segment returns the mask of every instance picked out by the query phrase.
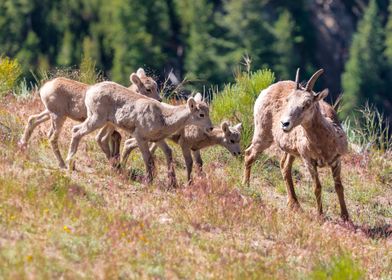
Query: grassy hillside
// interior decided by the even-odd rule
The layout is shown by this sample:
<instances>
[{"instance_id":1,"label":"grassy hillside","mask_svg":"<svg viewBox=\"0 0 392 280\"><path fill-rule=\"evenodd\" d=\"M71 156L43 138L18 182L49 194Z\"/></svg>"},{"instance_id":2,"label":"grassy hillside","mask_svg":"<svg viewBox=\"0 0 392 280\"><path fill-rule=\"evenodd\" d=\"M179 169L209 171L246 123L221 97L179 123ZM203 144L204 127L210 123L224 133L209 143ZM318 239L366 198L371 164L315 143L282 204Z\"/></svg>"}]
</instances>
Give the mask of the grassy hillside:
<instances>
[{"instance_id":1,"label":"grassy hillside","mask_svg":"<svg viewBox=\"0 0 392 280\"><path fill-rule=\"evenodd\" d=\"M276 151L263 155L255 165L250 187L240 185L243 161L232 158L228 152L218 147L204 150L205 177L198 177L190 188L185 186L185 168L180 151L175 145L176 169L180 187L175 190L167 190L163 154L157 153L158 176L152 186L145 186L131 179L130 174L145 172L139 151L132 153L127 172L118 174L110 168L91 135L83 140L77 156L76 172L57 170L56 161L46 137L49 123L40 126L35 132L28 150L21 153L16 144L29 115L41 111L42 105L38 98L17 101L13 96L1 98L0 112L0 279L39 279L56 278L73 279L77 278L96 279L128 278L245 279L390 279L392 275L392 154L374 151L360 154L351 153L343 158L343 179L348 207L354 225L344 224L339 220L339 207L329 170L322 169L323 195L326 217L324 221L317 219L314 195L306 174L299 161L295 162L294 175L297 193L304 209L304 213L294 213L286 208L285 186L280 174ZM67 120L60 143L63 156L67 150L72 122Z\"/></svg>"}]
</instances>

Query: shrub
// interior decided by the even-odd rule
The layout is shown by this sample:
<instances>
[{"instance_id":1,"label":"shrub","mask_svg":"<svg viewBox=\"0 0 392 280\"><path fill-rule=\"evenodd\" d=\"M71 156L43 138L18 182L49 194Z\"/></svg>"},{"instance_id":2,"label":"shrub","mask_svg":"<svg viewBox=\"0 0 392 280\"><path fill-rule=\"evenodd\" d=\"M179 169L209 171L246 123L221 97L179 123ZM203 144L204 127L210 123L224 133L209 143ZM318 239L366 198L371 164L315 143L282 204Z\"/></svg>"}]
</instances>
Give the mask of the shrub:
<instances>
[{"instance_id":1,"label":"shrub","mask_svg":"<svg viewBox=\"0 0 392 280\"><path fill-rule=\"evenodd\" d=\"M235 83L226 85L224 89L219 93L216 94L211 104L211 112L212 120L217 123L223 120L229 120L233 123L242 122L243 126L242 137L242 145L247 146L250 144L253 133L253 106L260 92L274 82L275 78L274 73L268 69L264 69L253 72L242 72L238 74L235 79Z\"/></svg>"},{"instance_id":2,"label":"shrub","mask_svg":"<svg viewBox=\"0 0 392 280\"><path fill-rule=\"evenodd\" d=\"M0 56L0 96L4 95L8 93L13 90L22 72L21 67L17 60L6 57Z\"/></svg>"}]
</instances>

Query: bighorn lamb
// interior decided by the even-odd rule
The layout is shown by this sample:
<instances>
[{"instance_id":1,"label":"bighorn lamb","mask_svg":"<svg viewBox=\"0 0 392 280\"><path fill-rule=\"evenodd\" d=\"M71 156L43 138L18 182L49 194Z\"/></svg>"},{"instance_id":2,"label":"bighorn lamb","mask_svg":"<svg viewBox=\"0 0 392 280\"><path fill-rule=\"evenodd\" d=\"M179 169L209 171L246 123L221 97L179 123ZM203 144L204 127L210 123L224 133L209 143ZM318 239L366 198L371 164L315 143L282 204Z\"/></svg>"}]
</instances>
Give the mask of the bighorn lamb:
<instances>
[{"instance_id":1,"label":"bighorn lamb","mask_svg":"<svg viewBox=\"0 0 392 280\"><path fill-rule=\"evenodd\" d=\"M310 79L304 88L299 83L299 70L298 68L295 82L289 81L282 81L274 84L261 92L254 106L254 119L255 129L252 143L245 153L244 183L249 183L251 167L258 154L265 150L274 142L285 152L281 160L281 169L286 185L289 207L300 207L296 196L291 173L292 165L296 157L300 157L303 161L312 178L319 214L323 214L321 196L321 184L319 180L317 168L327 165L331 168L341 211L341 217L348 221L349 215L345 204L343 186L341 180L341 155L347 152L347 138L337 118L336 113L330 105L322 100L329 94L327 89L317 93L313 91L314 84L323 71L322 69L318 70Z\"/></svg>"},{"instance_id":2,"label":"bighorn lamb","mask_svg":"<svg viewBox=\"0 0 392 280\"><path fill-rule=\"evenodd\" d=\"M87 111L84 103L85 95L89 85L65 78L59 77L45 83L40 90L40 97L46 108L44 111L36 115L30 116L19 144L22 148L26 147L33 131L39 124L51 119L52 125L48 135L51 145L60 167L64 169L65 165L58 146L58 139L63 125L67 117L80 122L84 121L87 117ZM161 101L156 83L152 78L147 76L142 68L139 68L136 74L131 74L130 77L132 84L129 88L134 91ZM97 136L97 141L107 157L109 158L119 153L119 148L121 137L117 130L110 135L106 135L107 128L103 128ZM113 147L112 152L109 146L110 139L112 140Z\"/></svg>"},{"instance_id":3,"label":"bighorn lamb","mask_svg":"<svg viewBox=\"0 0 392 280\"><path fill-rule=\"evenodd\" d=\"M185 160L187 173L187 179L189 183L191 180L191 176L193 163L193 159L195 160L197 168L201 171L203 163L200 152L200 149L215 145L221 145L231 152L233 156L238 156L241 154L240 147L240 143L242 124L240 123L234 126L229 126L228 122L223 122L220 127L215 127L210 133L206 133L198 127L193 125L188 126L169 137L173 141L181 146L183 156ZM136 141L127 144L124 148L122 156L122 166L124 166L129 155L132 150L138 147ZM153 154L157 146L155 143L150 149Z\"/></svg>"},{"instance_id":4,"label":"bighorn lamb","mask_svg":"<svg viewBox=\"0 0 392 280\"><path fill-rule=\"evenodd\" d=\"M88 118L81 124L73 127L73 135L67 159L68 167L73 169L73 157L77 151L78 145L82 137L101 127L105 126L108 122L129 132L136 141L142 153L147 173L147 180L150 184L153 179L154 162L149 149L148 142L156 142L163 150L170 162L168 162L168 174L171 185L175 185L175 175L172 157L172 151L163 140L172 134L188 125L196 125L207 131L212 131L212 125L209 116L209 109L206 103L202 101L201 95L199 94L188 99L187 104L176 106L169 105L135 93L131 90L112 82L103 82L93 86L87 91L85 102L88 112Z\"/></svg>"}]
</instances>

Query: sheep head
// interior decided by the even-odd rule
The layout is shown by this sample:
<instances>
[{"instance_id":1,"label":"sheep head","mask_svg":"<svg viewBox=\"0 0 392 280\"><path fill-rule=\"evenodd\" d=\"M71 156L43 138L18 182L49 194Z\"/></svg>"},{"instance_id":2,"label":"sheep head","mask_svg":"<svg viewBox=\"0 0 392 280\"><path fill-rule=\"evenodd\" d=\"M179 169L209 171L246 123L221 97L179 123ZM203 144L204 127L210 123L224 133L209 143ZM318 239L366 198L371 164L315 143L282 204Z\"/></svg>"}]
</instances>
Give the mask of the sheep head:
<instances>
[{"instance_id":1,"label":"sheep head","mask_svg":"<svg viewBox=\"0 0 392 280\"><path fill-rule=\"evenodd\" d=\"M296 85L295 89L291 91L286 100L287 101L286 105L283 109L281 120L281 127L284 132L289 132L295 127L301 124L301 123L310 121L312 119L315 108L319 101L325 98L328 94L328 88L320 92L314 92L313 88L317 80L324 71L323 69L316 71L307 83L305 87L301 86L299 82L299 69L298 67L295 81Z\"/></svg>"},{"instance_id":2,"label":"sheep head","mask_svg":"<svg viewBox=\"0 0 392 280\"><path fill-rule=\"evenodd\" d=\"M159 94L158 87L156 81L152 78L146 75L146 74L143 68L139 68L136 73L132 73L130 76L130 80L132 84L129 88L141 94L159 101L163 101L162 100Z\"/></svg>"},{"instance_id":3,"label":"sheep head","mask_svg":"<svg viewBox=\"0 0 392 280\"><path fill-rule=\"evenodd\" d=\"M208 104L204 101L202 95L198 92L194 97L190 97L187 101L187 106L191 113L190 117L191 119L191 125L195 125L201 128L207 133L211 132L213 128L209 115L209 108Z\"/></svg>"},{"instance_id":4,"label":"sheep head","mask_svg":"<svg viewBox=\"0 0 392 280\"><path fill-rule=\"evenodd\" d=\"M228 122L222 122L221 124L221 128L224 134L224 137L222 143L225 148L230 151L233 156L239 156L241 153L240 141L241 137L242 124L238 123L237 125L231 126L230 126Z\"/></svg>"}]
</instances>

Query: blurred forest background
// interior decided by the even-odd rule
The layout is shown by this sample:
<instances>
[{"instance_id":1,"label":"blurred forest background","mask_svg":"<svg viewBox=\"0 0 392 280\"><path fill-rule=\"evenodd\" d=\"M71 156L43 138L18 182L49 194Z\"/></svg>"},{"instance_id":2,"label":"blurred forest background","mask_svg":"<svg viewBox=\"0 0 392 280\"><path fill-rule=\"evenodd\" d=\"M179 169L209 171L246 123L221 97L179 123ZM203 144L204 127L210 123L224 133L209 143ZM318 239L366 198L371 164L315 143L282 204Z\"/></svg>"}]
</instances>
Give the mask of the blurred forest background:
<instances>
[{"instance_id":1,"label":"blurred forest background","mask_svg":"<svg viewBox=\"0 0 392 280\"><path fill-rule=\"evenodd\" d=\"M252 69L270 68L275 73L277 80L294 79L295 69L301 67L304 80L321 66L327 71L316 88L328 87L333 100L343 91L344 100L342 114L346 117L368 101L391 117L392 111L392 1L383 0L226 0L70 0L0 0L0 55L16 58L22 66L23 76L33 80L33 74L41 70L47 71L56 67L79 67L83 57L91 58L107 78L128 85L129 74L139 67L145 67L149 73L155 75L162 83L172 70L179 81L185 78L198 90L221 89L224 84L232 82L236 71L243 66L245 60L250 59Z\"/></svg>"}]
</instances>

